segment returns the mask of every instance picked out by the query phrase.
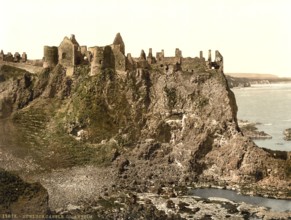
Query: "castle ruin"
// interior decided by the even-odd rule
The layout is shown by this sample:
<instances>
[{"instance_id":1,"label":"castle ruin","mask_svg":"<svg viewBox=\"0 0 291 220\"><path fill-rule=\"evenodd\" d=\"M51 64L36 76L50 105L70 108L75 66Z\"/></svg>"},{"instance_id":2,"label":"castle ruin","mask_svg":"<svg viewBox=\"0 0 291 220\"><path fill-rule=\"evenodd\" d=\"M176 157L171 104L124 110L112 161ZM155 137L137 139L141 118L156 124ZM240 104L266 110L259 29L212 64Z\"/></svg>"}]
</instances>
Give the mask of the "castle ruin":
<instances>
[{"instance_id":1,"label":"castle ruin","mask_svg":"<svg viewBox=\"0 0 291 220\"><path fill-rule=\"evenodd\" d=\"M183 57L182 52L178 47L175 51L175 56L171 57L166 57L163 49L154 56L151 48L150 47L147 56L144 50L141 50L140 56L137 58L132 57L130 53L125 54L125 45L121 36L118 32L111 45L104 46L96 46L90 47L84 46L80 46L75 37L75 35L71 35L70 37L65 37L58 47L54 46L44 46L44 55L42 60L29 61L25 52L21 55L17 52L13 55L10 53L5 54L1 50L0 57L0 61L19 63L24 63L28 65L42 66L44 68L53 68L59 64L66 68L66 73L68 76L73 75L75 67L79 65L90 65L91 69L90 75L95 75L102 70L108 68L123 72L132 70L141 69L159 68L167 70L170 69L174 71L181 70L187 72L193 72L201 67L205 69L216 69L223 72L223 58L219 51L215 51L215 57L213 61L211 55L211 50L208 51L208 57L207 61L203 56L203 52L201 50L198 57Z\"/></svg>"},{"instance_id":2,"label":"castle ruin","mask_svg":"<svg viewBox=\"0 0 291 220\"><path fill-rule=\"evenodd\" d=\"M180 49L176 48L174 57L165 57L164 50L156 53L156 56L153 56L152 48L149 49L148 55L142 50L139 58L133 58L129 52L126 56L125 53L125 45L119 32L111 45L103 46L95 46L87 48L87 46L80 46L73 34L70 38L65 37L59 47L54 47L44 46L44 67L55 67L58 63L69 69L81 64L86 64L91 65L91 75L95 75L103 69L110 68L119 71L125 71L129 70L151 68L151 66L155 66L159 68L168 68L172 67L175 71L179 70L193 72L197 67L202 65L209 69L219 69L223 72L223 58L219 51L215 51L215 58L213 62L211 56L211 52L209 49L209 55L207 61L203 56L203 52L200 50L200 56L194 58L188 57L184 58Z\"/></svg>"},{"instance_id":3,"label":"castle ruin","mask_svg":"<svg viewBox=\"0 0 291 220\"><path fill-rule=\"evenodd\" d=\"M25 63L27 60L27 55L24 51L21 56L19 52L15 52L13 56L11 52L9 52L6 54L4 54L3 50L1 50L0 55L0 61L8 62L21 63Z\"/></svg>"}]
</instances>

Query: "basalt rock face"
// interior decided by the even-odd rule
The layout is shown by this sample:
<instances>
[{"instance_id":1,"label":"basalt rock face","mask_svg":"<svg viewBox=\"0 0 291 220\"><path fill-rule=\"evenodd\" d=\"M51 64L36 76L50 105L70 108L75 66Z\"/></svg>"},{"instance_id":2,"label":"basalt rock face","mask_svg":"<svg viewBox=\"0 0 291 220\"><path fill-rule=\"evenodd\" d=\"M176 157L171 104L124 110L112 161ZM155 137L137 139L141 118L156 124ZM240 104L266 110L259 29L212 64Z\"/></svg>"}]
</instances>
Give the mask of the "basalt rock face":
<instances>
[{"instance_id":1,"label":"basalt rock face","mask_svg":"<svg viewBox=\"0 0 291 220\"><path fill-rule=\"evenodd\" d=\"M140 190L144 187L154 189L156 185L169 184L191 184L191 182L202 182L219 185L250 184L260 182L274 187L278 185L277 178L281 185L286 185L281 190L288 194L289 190L286 158L274 159L271 154L255 146L253 142L243 136L238 127L236 118L237 108L234 96L227 86L224 74L218 71L211 71L207 72L192 74L181 72L162 74L150 74L150 88L145 87L145 91L149 91L149 104L146 111L145 123L142 128L137 145L130 153L125 155L128 162L120 171L125 187L129 185ZM140 182L145 182L145 184L139 189Z\"/></svg>"},{"instance_id":2,"label":"basalt rock face","mask_svg":"<svg viewBox=\"0 0 291 220\"><path fill-rule=\"evenodd\" d=\"M4 66L0 66L0 81L1 85L0 90L0 118L9 116L12 112L25 106L32 98L31 83L32 85L32 78L31 74L24 70L13 67L2 65Z\"/></svg>"},{"instance_id":3,"label":"basalt rock face","mask_svg":"<svg viewBox=\"0 0 291 220\"><path fill-rule=\"evenodd\" d=\"M233 94L226 87L226 82L224 76L220 73L214 71L209 72L194 74L178 72L168 75L154 75L151 80L152 84L149 98L151 102L147 110L150 115L147 119L142 131L140 142L133 152L133 159L138 155L140 166L139 168L137 164L133 170L143 170L142 167L149 166L145 175L141 172L134 172L134 176L140 175L140 180L145 179L150 182L154 179L160 179L171 182L183 181L185 179L191 179L190 181L201 176L208 167L205 160L207 154L224 144L224 138L226 142L234 135L238 134L238 129L235 114L236 116L237 107L233 98Z\"/></svg>"},{"instance_id":4,"label":"basalt rock face","mask_svg":"<svg viewBox=\"0 0 291 220\"><path fill-rule=\"evenodd\" d=\"M9 82L13 86L17 81L13 80L1 82L6 87L0 93L3 107L7 105L7 97L20 97L10 100L12 108L6 113L1 109L2 117L10 116L19 129L19 136L25 137L21 142L26 143L25 147L32 148L35 162L47 169L67 168L77 165L113 166L116 171L113 186L138 191L158 190L161 185L190 185L194 183L206 183L225 186L239 186L261 189L261 193L278 196L279 191L284 198L290 196L290 156L285 152L277 153L260 149L240 132L236 119L237 107L234 95L228 87L224 74L219 70L184 72L171 68L155 67L124 72L106 69L93 76L89 76L90 68L85 66L76 66L73 77L66 77L64 66L58 65L52 71L45 70L37 76L33 76L29 87L10 87ZM28 92L30 99L25 99L24 104L19 106L18 101ZM17 80L25 84L25 75Z\"/></svg>"}]
</instances>

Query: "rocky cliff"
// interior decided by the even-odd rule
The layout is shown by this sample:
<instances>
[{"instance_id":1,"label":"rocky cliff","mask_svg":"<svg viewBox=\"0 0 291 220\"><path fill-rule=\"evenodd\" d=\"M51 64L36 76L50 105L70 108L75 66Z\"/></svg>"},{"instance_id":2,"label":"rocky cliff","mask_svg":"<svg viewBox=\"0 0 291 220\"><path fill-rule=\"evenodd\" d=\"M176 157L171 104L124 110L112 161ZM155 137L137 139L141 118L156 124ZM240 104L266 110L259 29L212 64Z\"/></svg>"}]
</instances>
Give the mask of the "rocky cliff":
<instances>
[{"instance_id":1,"label":"rocky cliff","mask_svg":"<svg viewBox=\"0 0 291 220\"><path fill-rule=\"evenodd\" d=\"M229 88L240 87L250 87L251 85L250 80L246 78L241 78L229 76L228 75L226 76Z\"/></svg>"},{"instance_id":2,"label":"rocky cliff","mask_svg":"<svg viewBox=\"0 0 291 220\"><path fill-rule=\"evenodd\" d=\"M274 152L259 148L249 139L244 136L238 127L236 115L237 107L234 95L229 88L224 74L219 70L211 70L190 72L176 71L170 68L155 67L124 72L106 69L94 76L89 76L90 68L86 66L77 66L72 77L67 77L65 68L58 64L54 69L45 69L36 76L15 68L1 66L0 113L3 123L4 119L10 121L16 135L12 145L7 130L1 144L13 146L8 151L15 155L21 151L22 159L32 158L36 171L56 170L88 165L110 170L106 175L112 176L106 187L142 192L151 191L160 186L190 186L204 184L235 187L257 194L289 198L291 194L290 184L291 166L290 155L286 152ZM26 176L33 175L29 172Z\"/></svg>"}]
</instances>

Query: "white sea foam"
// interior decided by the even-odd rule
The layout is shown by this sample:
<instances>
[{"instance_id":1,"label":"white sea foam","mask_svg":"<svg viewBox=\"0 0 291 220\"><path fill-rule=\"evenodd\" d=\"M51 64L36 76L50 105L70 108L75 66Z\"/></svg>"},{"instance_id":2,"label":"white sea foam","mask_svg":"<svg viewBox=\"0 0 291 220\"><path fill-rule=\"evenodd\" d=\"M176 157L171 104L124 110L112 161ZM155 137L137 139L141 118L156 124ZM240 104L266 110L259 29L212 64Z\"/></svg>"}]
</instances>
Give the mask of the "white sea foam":
<instances>
[{"instance_id":1,"label":"white sea foam","mask_svg":"<svg viewBox=\"0 0 291 220\"><path fill-rule=\"evenodd\" d=\"M268 126L272 126L272 123L266 123L263 125Z\"/></svg>"}]
</instances>

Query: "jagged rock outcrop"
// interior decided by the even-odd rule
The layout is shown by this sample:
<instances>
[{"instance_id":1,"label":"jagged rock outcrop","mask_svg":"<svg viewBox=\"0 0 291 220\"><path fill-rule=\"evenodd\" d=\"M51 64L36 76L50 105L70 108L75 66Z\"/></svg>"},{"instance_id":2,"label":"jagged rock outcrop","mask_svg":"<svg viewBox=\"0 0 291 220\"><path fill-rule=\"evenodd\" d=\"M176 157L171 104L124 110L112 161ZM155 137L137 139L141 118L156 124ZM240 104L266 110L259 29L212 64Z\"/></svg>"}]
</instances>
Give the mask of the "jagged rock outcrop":
<instances>
[{"instance_id":1,"label":"jagged rock outcrop","mask_svg":"<svg viewBox=\"0 0 291 220\"><path fill-rule=\"evenodd\" d=\"M239 78L230 76L226 76L228 82L228 86L231 88L238 87L250 87L251 85L250 80L245 78Z\"/></svg>"},{"instance_id":2,"label":"jagged rock outcrop","mask_svg":"<svg viewBox=\"0 0 291 220\"><path fill-rule=\"evenodd\" d=\"M238 123L240 128L244 134L246 136L252 139L253 140L257 140L272 139L272 136L268 134L263 131L258 131L260 130L255 126L261 123L252 123L248 121L242 120L241 119Z\"/></svg>"},{"instance_id":3,"label":"jagged rock outcrop","mask_svg":"<svg viewBox=\"0 0 291 220\"><path fill-rule=\"evenodd\" d=\"M12 113L27 106L30 102L34 100L40 96L43 98L53 98L56 96L60 98L67 96L70 92L69 90L71 82L70 78L65 76L65 69L59 65L50 73L49 69L45 69L37 76L26 71L12 66L2 65L0 68L0 81L1 85L0 92L0 118L6 118Z\"/></svg>"},{"instance_id":4,"label":"jagged rock outcrop","mask_svg":"<svg viewBox=\"0 0 291 220\"><path fill-rule=\"evenodd\" d=\"M24 70L13 67L2 65L0 68L0 81L1 85L0 92L0 118L9 116L12 112L24 107L26 105L33 99L32 90L32 82L34 77L28 72Z\"/></svg>"}]
</instances>

